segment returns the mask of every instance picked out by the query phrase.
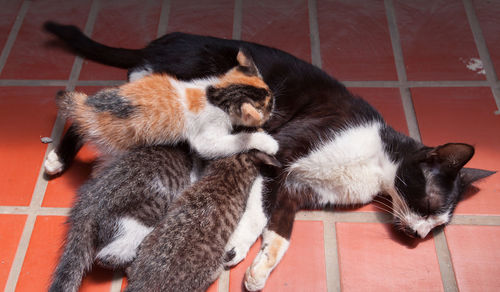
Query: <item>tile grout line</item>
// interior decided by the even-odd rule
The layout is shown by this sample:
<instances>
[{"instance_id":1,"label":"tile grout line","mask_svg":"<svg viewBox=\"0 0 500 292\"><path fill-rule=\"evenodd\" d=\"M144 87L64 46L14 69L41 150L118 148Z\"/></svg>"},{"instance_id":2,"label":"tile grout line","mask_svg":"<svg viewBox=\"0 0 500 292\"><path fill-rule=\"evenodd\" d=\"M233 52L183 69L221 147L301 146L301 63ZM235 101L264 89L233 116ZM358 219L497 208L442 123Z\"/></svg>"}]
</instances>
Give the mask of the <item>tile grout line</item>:
<instances>
[{"instance_id":1,"label":"tile grout line","mask_svg":"<svg viewBox=\"0 0 500 292\"><path fill-rule=\"evenodd\" d=\"M331 292L336 291L341 291L340 278L341 280L340 271L340 265L338 253L338 246L336 228L334 217L334 214L329 214L332 216L328 216L322 220L323 224L324 232L324 241L325 263L327 286L327 291Z\"/></svg>"},{"instance_id":2,"label":"tile grout line","mask_svg":"<svg viewBox=\"0 0 500 292\"><path fill-rule=\"evenodd\" d=\"M161 7L161 11L158 25L156 37L158 38L161 37L167 33L168 24L170 12L171 1L169 0L163 0Z\"/></svg>"},{"instance_id":3,"label":"tile grout line","mask_svg":"<svg viewBox=\"0 0 500 292\"><path fill-rule=\"evenodd\" d=\"M243 9L242 0L235 0L234 3L233 25L232 35L232 39L239 40L241 39L242 23L242 11Z\"/></svg>"},{"instance_id":4,"label":"tile grout line","mask_svg":"<svg viewBox=\"0 0 500 292\"><path fill-rule=\"evenodd\" d=\"M110 288L109 292L116 291L120 292L123 284L123 279L125 275L124 276L123 272L116 270L117 271L113 271L113 274Z\"/></svg>"},{"instance_id":5,"label":"tile grout line","mask_svg":"<svg viewBox=\"0 0 500 292\"><path fill-rule=\"evenodd\" d=\"M407 81L407 77L399 32L393 2L392 0L385 0L384 2L391 42L393 50L393 55L399 82L406 83ZM421 141L421 137L417 122L416 115L413 103L410 89L407 87L400 87L400 93L404 111L410 136L416 140Z\"/></svg>"},{"instance_id":6,"label":"tile grout line","mask_svg":"<svg viewBox=\"0 0 500 292\"><path fill-rule=\"evenodd\" d=\"M324 211L314 211L304 210L296 214L295 220L302 221L318 221L333 220L334 222L349 223L390 223L392 219L392 216L386 213L377 211L375 212L338 211L332 211L328 210ZM25 206L0 206L0 214L23 215L35 214L38 216L67 216L72 208L66 207L31 207ZM448 225L491 226L500 226L500 215L471 215L455 214Z\"/></svg>"},{"instance_id":7,"label":"tile grout line","mask_svg":"<svg viewBox=\"0 0 500 292\"><path fill-rule=\"evenodd\" d=\"M322 63L320 45L319 28L317 10L317 4L316 0L308 0L308 7L309 25L310 37L311 59L311 63L319 68L322 68Z\"/></svg>"},{"instance_id":8,"label":"tile grout line","mask_svg":"<svg viewBox=\"0 0 500 292\"><path fill-rule=\"evenodd\" d=\"M445 291L457 291L458 289L452 264L449 250L446 242L446 238L442 230L440 231L433 231L437 258L440 270L442 284ZM384 2L389 26L391 41L393 48L394 57L396 64L398 79L400 81L407 82L407 77L402 48L393 0L385 0ZM403 103L404 110L409 130L410 136L421 142L421 134L419 129L410 89L407 87L400 87L400 91Z\"/></svg>"},{"instance_id":9,"label":"tile grout line","mask_svg":"<svg viewBox=\"0 0 500 292\"><path fill-rule=\"evenodd\" d=\"M54 144L49 144L46 150L39 172L28 210L28 215L22 235L19 241L18 247L9 273L5 288L5 291L14 291L17 284L24 261L29 245L31 237L36 221L37 215L36 208L40 208L43 200L48 182L44 176L43 162L44 162L48 153L54 148ZM68 81L66 85L66 89L74 89L77 80L82 66L83 60L79 57L75 57L75 58ZM98 7L98 0L94 0L91 5L87 21L85 28L85 32L89 32L94 24ZM60 138L64 125L64 121L60 115L58 114L51 133L51 137L57 142Z\"/></svg>"},{"instance_id":10,"label":"tile grout line","mask_svg":"<svg viewBox=\"0 0 500 292\"><path fill-rule=\"evenodd\" d=\"M476 46L486 74L486 78L489 83L491 87L491 90L497 106L497 110L494 114L500 115L500 89L497 84L498 79L484 36L472 3L470 0L463 0L463 3L469 24L471 30L475 41Z\"/></svg>"},{"instance_id":11,"label":"tile grout line","mask_svg":"<svg viewBox=\"0 0 500 292\"><path fill-rule=\"evenodd\" d=\"M435 248L438 261L440 269L443 286L445 292L452 292L459 291L455 276L451 258L451 254L449 250L445 233L443 227L438 230L433 230L433 235L435 244Z\"/></svg>"},{"instance_id":12,"label":"tile grout line","mask_svg":"<svg viewBox=\"0 0 500 292\"><path fill-rule=\"evenodd\" d=\"M492 85L487 81L475 81L471 80L467 81L450 80L446 81L409 81L403 82L391 80L364 81L360 80L358 81L342 81L342 83L348 87L364 87L387 88L410 87L408 88L423 87L489 87ZM0 79L0 86L67 86L68 82L67 80L40 80L18 79ZM127 80L77 80L75 86L116 86L124 84ZM500 80L494 83L500 86Z\"/></svg>"},{"instance_id":13,"label":"tile grout line","mask_svg":"<svg viewBox=\"0 0 500 292\"><path fill-rule=\"evenodd\" d=\"M0 56L0 74L1 74L16 40L26 14L32 1L25 0L22 4L19 10L13 25L9 33L9 35Z\"/></svg>"},{"instance_id":14,"label":"tile grout line","mask_svg":"<svg viewBox=\"0 0 500 292\"><path fill-rule=\"evenodd\" d=\"M29 243L34 227L36 219L36 215L29 214L26 219L23 229L9 272L5 286L4 291L9 292L14 291L17 284L17 280L20 274ZM21 7L17 14L16 19L9 34L7 41L0 57L0 74L1 74L16 40L26 15L31 3L32 2L27 0L23 2Z\"/></svg>"}]
</instances>

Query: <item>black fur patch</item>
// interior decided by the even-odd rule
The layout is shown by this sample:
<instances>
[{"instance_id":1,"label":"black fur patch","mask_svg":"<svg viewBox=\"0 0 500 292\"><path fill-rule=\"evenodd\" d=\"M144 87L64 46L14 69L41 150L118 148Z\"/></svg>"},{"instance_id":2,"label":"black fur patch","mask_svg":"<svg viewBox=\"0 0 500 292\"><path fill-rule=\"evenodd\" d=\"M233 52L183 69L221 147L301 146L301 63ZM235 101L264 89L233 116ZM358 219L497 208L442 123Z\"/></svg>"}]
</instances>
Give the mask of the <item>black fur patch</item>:
<instances>
[{"instance_id":1,"label":"black fur patch","mask_svg":"<svg viewBox=\"0 0 500 292\"><path fill-rule=\"evenodd\" d=\"M88 97L85 103L88 105L93 107L96 111L101 112L109 112L119 118L125 119L129 117L134 112L135 108L129 101L118 94L118 90L105 90L107 91L102 91L92 96Z\"/></svg>"}]
</instances>

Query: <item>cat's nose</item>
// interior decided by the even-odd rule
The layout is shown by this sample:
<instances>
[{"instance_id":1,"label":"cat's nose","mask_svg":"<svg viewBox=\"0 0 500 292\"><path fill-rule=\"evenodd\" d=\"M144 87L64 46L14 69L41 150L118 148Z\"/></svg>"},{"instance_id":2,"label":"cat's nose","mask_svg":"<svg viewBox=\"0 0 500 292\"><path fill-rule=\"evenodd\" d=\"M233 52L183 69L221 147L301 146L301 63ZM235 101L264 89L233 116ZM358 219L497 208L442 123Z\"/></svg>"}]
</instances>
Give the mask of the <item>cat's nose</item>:
<instances>
[{"instance_id":1,"label":"cat's nose","mask_svg":"<svg viewBox=\"0 0 500 292\"><path fill-rule=\"evenodd\" d=\"M409 227L405 227L403 230L404 233L408 236L414 238L418 238L419 236L417 231Z\"/></svg>"}]
</instances>

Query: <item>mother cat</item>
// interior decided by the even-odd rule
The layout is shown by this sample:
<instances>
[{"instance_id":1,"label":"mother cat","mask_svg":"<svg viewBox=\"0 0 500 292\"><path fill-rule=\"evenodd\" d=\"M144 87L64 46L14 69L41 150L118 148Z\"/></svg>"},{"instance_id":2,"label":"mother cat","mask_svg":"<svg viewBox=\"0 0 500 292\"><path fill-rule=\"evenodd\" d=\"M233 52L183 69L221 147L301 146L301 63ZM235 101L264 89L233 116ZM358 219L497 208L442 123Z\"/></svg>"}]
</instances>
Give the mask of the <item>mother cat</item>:
<instances>
[{"instance_id":1,"label":"mother cat","mask_svg":"<svg viewBox=\"0 0 500 292\"><path fill-rule=\"evenodd\" d=\"M287 250L296 212L303 208L321 208L329 204L364 204L370 202L378 193L384 193L392 197L394 222L410 236L423 238L435 227L449 222L454 209L469 184L494 173L482 170L462 168L474 155L474 147L461 143L450 143L434 147L427 147L409 137L397 132L385 123L380 114L361 98L352 95L342 84L319 69L280 50L242 41L227 40L181 33L172 33L152 42L145 49L135 50L108 47L90 40L75 26L64 26L50 22L45 24L45 28L63 40L77 53L89 59L112 66L129 69L129 79L134 80L150 73L166 72L184 80L222 74L234 66L238 50L241 46L250 53L263 77L275 96L275 111L263 128L282 145L276 157L284 166L268 185L275 203L272 209L268 226L264 232L262 248L247 273L245 284L249 290L257 290L263 287L267 278ZM66 167L81 144L73 128L70 128L56 152Z\"/></svg>"}]
</instances>

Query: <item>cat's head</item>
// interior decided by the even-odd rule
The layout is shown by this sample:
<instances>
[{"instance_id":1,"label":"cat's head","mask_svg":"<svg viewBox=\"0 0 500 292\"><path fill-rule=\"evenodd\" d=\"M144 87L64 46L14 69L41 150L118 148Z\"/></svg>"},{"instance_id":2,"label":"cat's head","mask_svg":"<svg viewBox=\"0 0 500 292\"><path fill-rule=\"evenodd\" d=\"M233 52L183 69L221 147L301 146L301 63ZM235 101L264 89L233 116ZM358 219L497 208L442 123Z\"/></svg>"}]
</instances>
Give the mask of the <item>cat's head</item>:
<instances>
[{"instance_id":1,"label":"cat's head","mask_svg":"<svg viewBox=\"0 0 500 292\"><path fill-rule=\"evenodd\" d=\"M409 236L423 238L435 227L449 223L453 212L457 204L471 183L495 173L490 171L462 167L473 157L474 147L468 144L454 143L449 143L433 148L425 147L413 153L408 154L398 167L394 193L390 194L393 202L393 212L396 225Z\"/></svg>"},{"instance_id":2,"label":"cat's head","mask_svg":"<svg viewBox=\"0 0 500 292\"><path fill-rule=\"evenodd\" d=\"M264 81L252 59L248 54L240 50L237 55L237 59L238 65L230 70L220 77L218 82L207 89L207 97L210 102L225 111L230 117L232 124L236 126L255 127L261 127L270 117L274 104L274 100L270 89Z\"/></svg>"}]
</instances>

